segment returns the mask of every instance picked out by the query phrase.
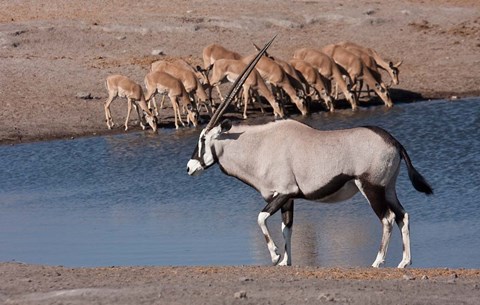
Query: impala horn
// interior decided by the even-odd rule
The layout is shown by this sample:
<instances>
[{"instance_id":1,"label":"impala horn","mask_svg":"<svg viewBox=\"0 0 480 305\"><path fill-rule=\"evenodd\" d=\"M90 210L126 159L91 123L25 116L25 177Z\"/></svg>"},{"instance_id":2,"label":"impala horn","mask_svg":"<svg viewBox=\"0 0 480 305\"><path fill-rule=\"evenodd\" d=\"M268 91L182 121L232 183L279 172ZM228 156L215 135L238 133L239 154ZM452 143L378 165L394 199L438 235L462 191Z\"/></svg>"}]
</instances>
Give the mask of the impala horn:
<instances>
[{"instance_id":1,"label":"impala horn","mask_svg":"<svg viewBox=\"0 0 480 305\"><path fill-rule=\"evenodd\" d=\"M275 39L277 35L275 35L259 52L255 58L249 63L245 69L237 78L230 89L225 99L219 106L215 112L212 116L209 122L205 128L205 133L212 129L218 122L222 115L223 115L227 108L231 103L245 81L253 70L255 66Z\"/></svg>"}]
</instances>

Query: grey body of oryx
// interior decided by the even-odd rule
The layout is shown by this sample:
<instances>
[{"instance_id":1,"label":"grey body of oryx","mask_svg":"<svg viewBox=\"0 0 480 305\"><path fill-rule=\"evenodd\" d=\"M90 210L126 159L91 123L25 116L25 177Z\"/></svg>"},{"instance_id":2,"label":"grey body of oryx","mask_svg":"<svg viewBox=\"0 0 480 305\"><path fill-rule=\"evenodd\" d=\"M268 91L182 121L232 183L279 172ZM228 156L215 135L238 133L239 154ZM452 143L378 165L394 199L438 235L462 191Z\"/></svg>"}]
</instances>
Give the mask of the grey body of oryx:
<instances>
[{"instance_id":1,"label":"grey body of oryx","mask_svg":"<svg viewBox=\"0 0 480 305\"><path fill-rule=\"evenodd\" d=\"M394 221L401 230L403 246L403 257L398 267L403 268L411 263L409 229L409 217L397 198L395 186L402 158L405 161L410 179L416 190L431 195L432 188L413 166L404 147L389 133L378 127L360 127L342 130L322 131L292 120L279 121L257 126L241 125L234 126L226 120L214 128L202 130L197 148L187 166L188 173L192 176L217 163L226 174L237 178L259 191L267 204L258 217L258 222L267 242L273 264L291 265L291 238L293 219L293 199L300 198L324 202L336 202L348 199L359 191L364 195L383 225L383 234L380 248L373 266L378 268L384 261ZM271 237L266 222L267 218L279 210L282 212L282 228L285 240L285 253L281 261L277 248Z\"/></svg>"}]
</instances>

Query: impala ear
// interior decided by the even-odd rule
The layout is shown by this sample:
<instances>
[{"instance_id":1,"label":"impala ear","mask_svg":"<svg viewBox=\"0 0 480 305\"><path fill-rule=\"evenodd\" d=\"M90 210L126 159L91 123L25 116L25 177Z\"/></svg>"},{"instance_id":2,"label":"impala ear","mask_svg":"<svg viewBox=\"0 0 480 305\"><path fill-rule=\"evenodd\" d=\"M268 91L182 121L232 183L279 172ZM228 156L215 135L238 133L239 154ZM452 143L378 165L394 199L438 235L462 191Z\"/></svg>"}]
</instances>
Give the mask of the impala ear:
<instances>
[{"instance_id":1,"label":"impala ear","mask_svg":"<svg viewBox=\"0 0 480 305\"><path fill-rule=\"evenodd\" d=\"M231 121L227 119L225 119L220 125L222 134L223 133L229 131L231 129L232 125Z\"/></svg>"}]
</instances>

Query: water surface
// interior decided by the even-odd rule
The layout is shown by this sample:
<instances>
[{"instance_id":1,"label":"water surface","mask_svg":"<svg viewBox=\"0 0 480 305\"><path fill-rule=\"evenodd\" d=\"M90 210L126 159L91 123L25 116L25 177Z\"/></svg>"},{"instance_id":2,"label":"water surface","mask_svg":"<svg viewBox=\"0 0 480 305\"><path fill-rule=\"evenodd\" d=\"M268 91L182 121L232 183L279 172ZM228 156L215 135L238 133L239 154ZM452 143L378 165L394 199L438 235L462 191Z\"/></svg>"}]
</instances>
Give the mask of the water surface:
<instances>
[{"instance_id":1,"label":"water surface","mask_svg":"<svg viewBox=\"0 0 480 305\"><path fill-rule=\"evenodd\" d=\"M261 196L250 187L233 178L226 176L215 166L197 178L186 175L186 164L194 148L200 129L183 129L179 131L162 129L157 136L142 132L120 135L5 146L0 146L0 260L68 266L151 265L216 265L269 264L269 256L263 237L256 223L257 214L265 206ZM480 99L439 101L397 105L391 111L381 107L367 107L353 114L350 110L315 114L308 118L294 117L324 130L365 125L378 125L390 131L406 148L416 168L431 182L436 195L428 197L415 191L409 182L404 164L397 185L398 197L411 217L411 242L414 267L451 267L480 268L480 185L480 138L477 133L480 123ZM293 264L298 265L341 266L369 266L375 258L381 238L381 224L363 197L358 194L350 200L336 204L322 204L300 200L296 201L293 241ZM402 248L399 233L395 227L387 258L386 266L396 266L401 259ZM276 215L268 222L278 245L282 248L280 215Z\"/></svg>"}]
</instances>

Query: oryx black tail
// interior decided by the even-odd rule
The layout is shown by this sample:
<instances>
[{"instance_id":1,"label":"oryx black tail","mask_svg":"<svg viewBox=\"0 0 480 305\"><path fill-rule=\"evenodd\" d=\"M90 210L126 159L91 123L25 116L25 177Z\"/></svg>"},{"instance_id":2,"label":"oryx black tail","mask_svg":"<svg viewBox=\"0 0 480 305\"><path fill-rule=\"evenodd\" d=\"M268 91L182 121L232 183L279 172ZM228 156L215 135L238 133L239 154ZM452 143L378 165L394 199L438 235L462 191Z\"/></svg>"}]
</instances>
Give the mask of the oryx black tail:
<instances>
[{"instance_id":1,"label":"oryx black tail","mask_svg":"<svg viewBox=\"0 0 480 305\"><path fill-rule=\"evenodd\" d=\"M408 174L412 184L417 191L430 195L433 194L433 190L429 183L426 180L414 167L404 147L400 144L399 143L399 147L402 158L404 159L407 167Z\"/></svg>"}]
</instances>

